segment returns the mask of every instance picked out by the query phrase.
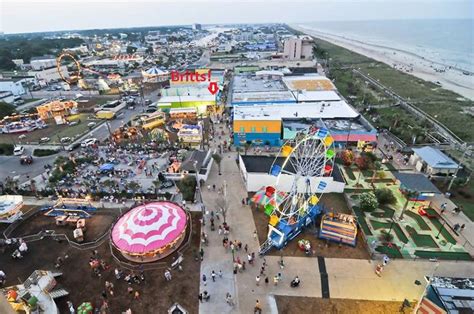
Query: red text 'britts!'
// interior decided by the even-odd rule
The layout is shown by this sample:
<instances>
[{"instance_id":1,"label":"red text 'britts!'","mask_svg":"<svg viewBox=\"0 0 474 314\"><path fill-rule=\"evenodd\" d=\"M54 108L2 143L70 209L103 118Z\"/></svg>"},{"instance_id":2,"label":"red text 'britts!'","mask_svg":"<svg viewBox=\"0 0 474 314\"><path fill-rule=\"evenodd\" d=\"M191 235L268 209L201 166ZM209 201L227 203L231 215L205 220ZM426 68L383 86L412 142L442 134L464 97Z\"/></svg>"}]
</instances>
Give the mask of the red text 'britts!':
<instances>
[{"instance_id":1,"label":"red text 'britts!'","mask_svg":"<svg viewBox=\"0 0 474 314\"><path fill-rule=\"evenodd\" d=\"M202 82L211 81L211 70L210 70L206 73L197 73L186 70L185 72L173 71L172 70L170 74L171 76L171 81L176 82Z\"/></svg>"}]
</instances>

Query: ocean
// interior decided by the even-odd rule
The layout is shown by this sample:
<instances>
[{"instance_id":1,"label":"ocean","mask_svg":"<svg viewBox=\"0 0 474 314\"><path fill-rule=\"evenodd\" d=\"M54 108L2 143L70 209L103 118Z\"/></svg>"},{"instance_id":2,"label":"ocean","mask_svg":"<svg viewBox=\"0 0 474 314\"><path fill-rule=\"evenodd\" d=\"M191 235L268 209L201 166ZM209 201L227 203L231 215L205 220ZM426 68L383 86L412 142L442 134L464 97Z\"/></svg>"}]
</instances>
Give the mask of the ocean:
<instances>
[{"instance_id":1,"label":"ocean","mask_svg":"<svg viewBox=\"0 0 474 314\"><path fill-rule=\"evenodd\" d=\"M361 21L317 22L298 24L304 27L331 34L338 35L370 44L380 45L409 52L438 63L474 72L474 19L426 19L422 20L397 20Z\"/></svg>"}]
</instances>

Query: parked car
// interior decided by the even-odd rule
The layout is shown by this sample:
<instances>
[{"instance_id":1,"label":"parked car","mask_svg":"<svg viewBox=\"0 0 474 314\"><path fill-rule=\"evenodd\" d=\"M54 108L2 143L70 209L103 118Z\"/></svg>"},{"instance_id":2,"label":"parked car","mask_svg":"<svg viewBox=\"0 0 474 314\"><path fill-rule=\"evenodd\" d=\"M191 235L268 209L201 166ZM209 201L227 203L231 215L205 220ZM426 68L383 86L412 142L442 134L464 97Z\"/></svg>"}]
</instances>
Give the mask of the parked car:
<instances>
[{"instance_id":1,"label":"parked car","mask_svg":"<svg viewBox=\"0 0 474 314\"><path fill-rule=\"evenodd\" d=\"M95 138L91 138L87 139L83 141L82 140L81 146L84 147L88 147L97 143L99 141Z\"/></svg>"},{"instance_id":2,"label":"parked car","mask_svg":"<svg viewBox=\"0 0 474 314\"><path fill-rule=\"evenodd\" d=\"M95 126L96 126L96 122L90 122L86 125L90 128L91 128Z\"/></svg>"},{"instance_id":3,"label":"parked car","mask_svg":"<svg viewBox=\"0 0 474 314\"><path fill-rule=\"evenodd\" d=\"M145 105L151 105L152 103L153 102L149 99L146 99L145 101Z\"/></svg>"},{"instance_id":4,"label":"parked car","mask_svg":"<svg viewBox=\"0 0 474 314\"><path fill-rule=\"evenodd\" d=\"M77 121L73 121L68 123L69 126L73 126L79 124L79 122Z\"/></svg>"},{"instance_id":5,"label":"parked car","mask_svg":"<svg viewBox=\"0 0 474 314\"><path fill-rule=\"evenodd\" d=\"M60 142L63 143L67 143L71 142L72 139L69 137L64 137L60 139Z\"/></svg>"},{"instance_id":6,"label":"parked car","mask_svg":"<svg viewBox=\"0 0 474 314\"><path fill-rule=\"evenodd\" d=\"M48 137L42 137L39 141L40 144L43 143L49 142L50 140L50 138Z\"/></svg>"},{"instance_id":7,"label":"parked car","mask_svg":"<svg viewBox=\"0 0 474 314\"><path fill-rule=\"evenodd\" d=\"M26 135L24 134L21 135L17 138L19 139L22 140L20 139L25 139L26 137Z\"/></svg>"},{"instance_id":8,"label":"parked car","mask_svg":"<svg viewBox=\"0 0 474 314\"><path fill-rule=\"evenodd\" d=\"M19 146L15 146L13 152L13 153L15 156L19 156L23 154L24 150L24 147L20 145Z\"/></svg>"}]
</instances>

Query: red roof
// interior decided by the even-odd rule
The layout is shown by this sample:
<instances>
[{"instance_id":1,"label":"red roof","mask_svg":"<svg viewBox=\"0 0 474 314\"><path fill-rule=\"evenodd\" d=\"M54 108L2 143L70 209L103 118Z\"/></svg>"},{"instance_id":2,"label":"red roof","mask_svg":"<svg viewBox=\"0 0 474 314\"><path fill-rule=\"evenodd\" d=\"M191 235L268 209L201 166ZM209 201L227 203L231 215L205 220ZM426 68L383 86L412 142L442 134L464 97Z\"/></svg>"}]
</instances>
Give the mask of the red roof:
<instances>
[{"instance_id":1,"label":"red roof","mask_svg":"<svg viewBox=\"0 0 474 314\"><path fill-rule=\"evenodd\" d=\"M360 141L373 142L377 141L377 136L374 134L350 134L349 136L346 134L331 134L334 139L334 141L339 142L343 142L348 141L353 142Z\"/></svg>"}]
</instances>

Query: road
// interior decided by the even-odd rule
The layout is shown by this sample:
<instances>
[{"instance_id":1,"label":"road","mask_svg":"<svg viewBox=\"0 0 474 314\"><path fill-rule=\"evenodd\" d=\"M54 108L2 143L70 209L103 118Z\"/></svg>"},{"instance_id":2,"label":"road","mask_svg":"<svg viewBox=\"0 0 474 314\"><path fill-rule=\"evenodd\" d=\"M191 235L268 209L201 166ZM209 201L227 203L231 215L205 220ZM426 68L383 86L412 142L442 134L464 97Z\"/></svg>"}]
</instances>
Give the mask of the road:
<instances>
[{"instance_id":1,"label":"road","mask_svg":"<svg viewBox=\"0 0 474 314\"><path fill-rule=\"evenodd\" d=\"M5 181L6 177L10 176L11 177L19 176L18 182L21 184L28 181L28 177L33 178L39 175L44 172L44 165L53 163L56 157L62 155L66 155L65 151L51 156L43 157L34 157L34 162L30 165L20 165L20 156L0 156L0 181ZM24 154L32 155L32 151L26 148Z\"/></svg>"}]
</instances>

